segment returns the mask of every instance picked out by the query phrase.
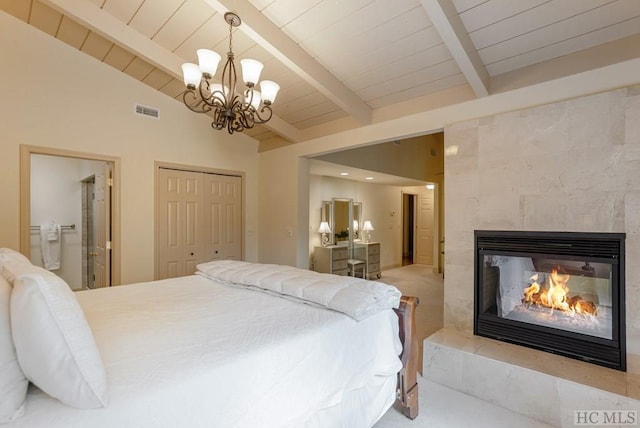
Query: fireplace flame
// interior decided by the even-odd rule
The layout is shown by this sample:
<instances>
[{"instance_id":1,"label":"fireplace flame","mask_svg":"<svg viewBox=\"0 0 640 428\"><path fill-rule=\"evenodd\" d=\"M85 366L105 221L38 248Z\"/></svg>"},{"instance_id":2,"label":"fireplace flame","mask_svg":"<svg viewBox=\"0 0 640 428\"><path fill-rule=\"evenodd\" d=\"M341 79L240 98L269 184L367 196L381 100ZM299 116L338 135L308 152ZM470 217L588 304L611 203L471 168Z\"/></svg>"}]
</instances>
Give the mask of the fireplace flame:
<instances>
[{"instance_id":1,"label":"fireplace flame","mask_svg":"<svg viewBox=\"0 0 640 428\"><path fill-rule=\"evenodd\" d=\"M526 304L532 304L541 307L551 308L551 311L560 310L567 313L574 314L590 315L597 316L597 307L595 303L583 299L579 296L568 297L570 289L567 284L572 275L561 273L559 268L554 268L548 277L548 283L546 287L542 287L538 282L539 278L538 274L534 274L530 279L531 283L530 286L524 289L524 295L522 302Z\"/></svg>"}]
</instances>

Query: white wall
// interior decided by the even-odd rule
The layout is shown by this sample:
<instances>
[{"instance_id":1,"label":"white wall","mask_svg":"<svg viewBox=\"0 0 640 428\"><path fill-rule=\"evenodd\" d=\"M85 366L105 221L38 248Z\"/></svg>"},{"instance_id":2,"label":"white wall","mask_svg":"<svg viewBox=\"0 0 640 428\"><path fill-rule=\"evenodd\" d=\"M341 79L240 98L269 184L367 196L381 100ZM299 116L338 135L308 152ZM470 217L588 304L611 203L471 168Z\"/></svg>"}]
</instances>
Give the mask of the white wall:
<instances>
[{"instance_id":1,"label":"white wall","mask_svg":"<svg viewBox=\"0 0 640 428\"><path fill-rule=\"evenodd\" d=\"M122 283L152 280L154 269L154 161L160 161L246 172L245 205L246 211L245 256L248 261L257 261L258 217L258 142L242 134L232 135L211 129L208 117L190 112L179 102L43 33L5 13L0 11L0 74L0 91L2 98L0 105L0 201L0 246L19 249L19 148L21 144L59 148L118 157L122 160L121 197ZM134 114L134 103L160 108L160 121Z\"/></svg>"}]
</instances>

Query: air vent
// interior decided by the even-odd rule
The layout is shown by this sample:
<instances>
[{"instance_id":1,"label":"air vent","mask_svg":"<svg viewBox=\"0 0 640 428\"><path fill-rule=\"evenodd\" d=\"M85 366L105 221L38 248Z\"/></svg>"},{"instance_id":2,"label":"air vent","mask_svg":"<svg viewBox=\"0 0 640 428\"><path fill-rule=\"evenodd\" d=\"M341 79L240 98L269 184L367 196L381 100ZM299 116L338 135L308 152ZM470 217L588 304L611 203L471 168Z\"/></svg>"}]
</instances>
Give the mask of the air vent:
<instances>
[{"instance_id":1,"label":"air vent","mask_svg":"<svg viewBox=\"0 0 640 428\"><path fill-rule=\"evenodd\" d=\"M151 117L157 119L159 119L159 109L142 105L136 103L135 108L135 113Z\"/></svg>"}]
</instances>

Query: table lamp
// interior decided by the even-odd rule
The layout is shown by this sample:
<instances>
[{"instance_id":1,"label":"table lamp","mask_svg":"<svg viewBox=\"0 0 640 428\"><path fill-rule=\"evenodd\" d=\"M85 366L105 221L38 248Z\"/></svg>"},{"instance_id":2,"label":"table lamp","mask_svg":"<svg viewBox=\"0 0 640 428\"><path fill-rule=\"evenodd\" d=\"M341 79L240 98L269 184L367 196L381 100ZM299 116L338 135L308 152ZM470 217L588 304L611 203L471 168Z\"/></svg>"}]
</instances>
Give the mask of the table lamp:
<instances>
[{"instance_id":1,"label":"table lamp","mask_svg":"<svg viewBox=\"0 0 640 428\"><path fill-rule=\"evenodd\" d=\"M371 236L370 231L371 231L375 230L370 221L366 220L363 225L362 230L363 231L364 231L365 242L369 244Z\"/></svg>"},{"instance_id":2,"label":"table lamp","mask_svg":"<svg viewBox=\"0 0 640 428\"><path fill-rule=\"evenodd\" d=\"M328 224L329 223L325 221L321 221L318 231L318 232L322 234L322 246L325 247L328 245L329 240L327 234L332 232Z\"/></svg>"}]
</instances>

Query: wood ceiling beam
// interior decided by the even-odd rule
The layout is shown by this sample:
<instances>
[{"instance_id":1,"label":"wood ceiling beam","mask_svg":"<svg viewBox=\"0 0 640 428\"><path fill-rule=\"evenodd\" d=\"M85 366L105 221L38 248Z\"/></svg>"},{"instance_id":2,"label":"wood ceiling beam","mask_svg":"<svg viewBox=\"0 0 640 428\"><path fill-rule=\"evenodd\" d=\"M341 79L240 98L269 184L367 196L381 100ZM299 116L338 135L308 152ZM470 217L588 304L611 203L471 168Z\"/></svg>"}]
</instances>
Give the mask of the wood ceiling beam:
<instances>
[{"instance_id":1,"label":"wood ceiling beam","mask_svg":"<svg viewBox=\"0 0 640 428\"><path fill-rule=\"evenodd\" d=\"M229 10L239 14L243 24L238 28L303 79L317 89L363 125L370 124L372 120L372 109L324 67L303 49L248 1L244 0L204 0L217 12L223 14Z\"/></svg>"},{"instance_id":2,"label":"wood ceiling beam","mask_svg":"<svg viewBox=\"0 0 640 428\"><path fill-rule=\"evenodd\" d=\"M483 97L489 95L489 75L468 34L451 0L420 0L423 8L425 10L439 34L475 93L477 97Z\"/></svg>"},{"instance_id":3,"label":"wood ceiling beam","mask_svg":"<svg viewBox=\"0 0 640 428\"><path fill-rule=\"evenodd\" d=\"M82 24L86 27L141 58L175 78L182 81L182 73L181 66L185 61L181 57L162 47L147 37L141 34L124 23L87 0L40 0L44 3L66 16ZM293 142L299 142L301 138L301 131L275 115L270 121L263 125L279 135Z\"/></svg>"}]
</instances>

